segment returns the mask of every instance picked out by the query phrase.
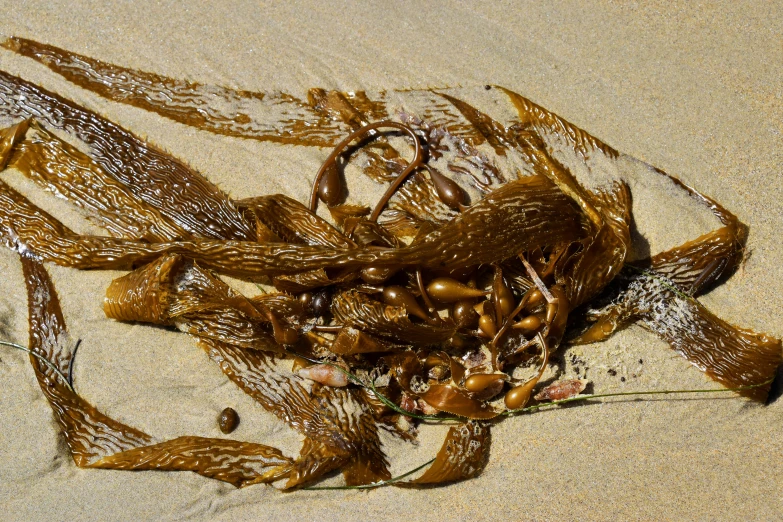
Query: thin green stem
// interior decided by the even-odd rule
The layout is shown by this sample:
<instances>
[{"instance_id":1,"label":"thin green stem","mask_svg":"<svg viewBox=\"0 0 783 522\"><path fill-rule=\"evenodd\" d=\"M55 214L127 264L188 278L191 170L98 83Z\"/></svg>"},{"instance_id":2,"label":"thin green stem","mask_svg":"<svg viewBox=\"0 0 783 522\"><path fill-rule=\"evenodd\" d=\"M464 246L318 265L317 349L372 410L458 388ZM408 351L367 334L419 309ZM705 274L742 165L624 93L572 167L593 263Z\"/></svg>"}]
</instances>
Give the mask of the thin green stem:
<instances>
[{"instance_id":1,"label":"thin green stem","mask_svg":"<svg viewBox=\"0 0 783 522\"><path fill-rule=\"evenodd\" d=\"M15 343L0 340L0 345L14 348L27 353L35 357L45 364L60 377L63 382L71 391L75 393L75 391L69 382L68 378L62 373L58 369L54 364L44 357L32 351L25 347Z\"/></svg>"},{"instance_id":2,"label":"thin green stem","mask_svg":"<svg viewBox=\"0 0 783 522\"><path fill-rule=\"evenodd\" d=\"M519 409L499 412L497 416L512 416L535 411L573 402L585 401L591 399L624 396L660 395L677 394L738 392L768 385L773 382L774 378L761 383L734 388L669 390L630 392L621 392L585 395L534 405ZM420 420L439 422L464 422L470 418L461 416L451 417L428 415L421 415L410 412L401 408L388 398L379 392L371 380L368 386L359 377L347 370L333 363L316 359L288 350L290 354L304 359L315 364L324 364L334 367L343 373L353 382L364 388L371 390L376 397L385 405L394 411L408 417Z\"/></svg>"},{"instance_id":3,"label":"thin green stem","mask_svg":"<svg viewBox=\"0 0 783 522\"><path fill-rule=\"evenodd\" d=\"M546 403L539 404L515 410L510 410L502 413L503 416L510 416L524 413L528 413L555 406L573 402L584 401L592 399L625 396L659 395L701 393L711 393L734 392L742 391L756 388L768 385L772 383L774 379L756 384L733 388L707 389L667 390L632 392L619 392L599 394L583 395Z\"/></svg>"},{"instance_id":4,"label":"thin green stem","mask_svg":"<svg viewBox=\"0 0 783 522\"><path fill-rule=\"evenodd\" d=\"M403 409L398 406L392 401L379 392L376 388L373 382L370 382L369 389L371 389L376 397L388 407L396 412L415 419L440 422L452 421L463 422L469 418L466 417L452 417L416 414Z\"/></svg>"},{"instance_id":5,"label":"thin green stem","mask_svg":"<svg viewBox=\"0 0 783 522\"><path fill-rule=\"evenodd\" d=\"M301 488L305 490L339 490L362 489L370 489L389 485L399 481L413 474L431 464L437 459L433 458L414 469L396 477L385 480L363 485L349 486L348 485L342 486L314 486Z\"/></svg>"}]
</instances>

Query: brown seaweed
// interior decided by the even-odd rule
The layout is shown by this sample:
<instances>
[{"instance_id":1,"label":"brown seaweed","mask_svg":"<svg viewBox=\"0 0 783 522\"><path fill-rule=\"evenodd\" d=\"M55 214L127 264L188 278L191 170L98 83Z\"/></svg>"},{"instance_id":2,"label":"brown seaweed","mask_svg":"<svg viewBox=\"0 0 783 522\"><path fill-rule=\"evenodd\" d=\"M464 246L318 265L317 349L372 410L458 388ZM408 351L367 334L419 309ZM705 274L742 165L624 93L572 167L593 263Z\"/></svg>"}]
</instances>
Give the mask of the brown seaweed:
<instances>
[{"instance_id":1,"label":"brown seaweed","mask_svg":"<svg viewBox=\"0 0 783 522\"><path fill-rule=\"evenodd\" d=\"M419 91L413 103L417 113L388 111L387 96L311 89L305 102L290 95L242 91L177 80L116 66L33 41L13 37L2 45L39 61L68 80L104 96L213 133L287 144L334 147L313 183L310 207L281 194L234 201L191 168L99 115L17 77L0 72L0 116L17 122L0 134L0 168L16 168L40 186L80 206L109 236L78 234L0 180L0 238L21 255L29 297L31 362L78 466L118 469L189 470L239 486L280 481L283 488L299 488L339 468L349 486L436 484L475 477L486 463L489 434L487 419L520 411L535 393L551 355L562 342L595 342L636 320L713 379L762 402L781 361L781 341L731 325L712 314L694 297L732 272L742 258L747 231L726 208L672 178L673 183L718 216L724 227L648 259L628 265L632 213L630 189L622 178L590 186L576 176L569 161L583 162L589 172L593 156L615 161L621 153L512 91L498 88L518 111L518 119L506 126L452 93ZM107 417L80 398L62 378L73 364L62 313L42 260L73 268L133 270L110 285L103 308L112 319L174 326L191 335L233 383L305 438L295 460L266 445L188 435L163 442ZM405 483L392 479L378 433L381 427L408 439L400 419L457 419L432 465L417 479ZM346 191L337 158L363 153L365 175L389 185L374 207L340 203ZM273 284L278 292L248 297L233 289L220 275ZM535 400L573 400L585 382L573 380L542 389ZM413 161L404 161L384 128L407 134L416 146ZM526 172L503 172L481 148L493 151L496 158L518 157ZM319 198L329 205L336 227L313 212ZM585 331L565 335L580 319L589 323ZM514 378L523 365L533 377ZM480 196L471 203L466 187ZM668 176L650 167L650 176Z\"/></svg>"},{"instance_id":2,"label":"brown seaweed","mask_svg":"<svg viewBox=\"0 0 783 522\"><path fill-rule=\"evenodd\" d=\"M121 423L104 415L71 390L50 368L44 365L35 357L31 358L41 389L51 404L76 464L81 467L119 469L181 471L194 471L205 476L228 482L239 487L262 482L272 482L286 475L292 462L276 449L265 445L222 439L186 436L160 442L153 437ZM57 366L61 373L67 373L73 357L57 294L42 264L30 254L22 254L21 258L27 285L30 329L30 349Z\"/></svg>"}]
</instances>

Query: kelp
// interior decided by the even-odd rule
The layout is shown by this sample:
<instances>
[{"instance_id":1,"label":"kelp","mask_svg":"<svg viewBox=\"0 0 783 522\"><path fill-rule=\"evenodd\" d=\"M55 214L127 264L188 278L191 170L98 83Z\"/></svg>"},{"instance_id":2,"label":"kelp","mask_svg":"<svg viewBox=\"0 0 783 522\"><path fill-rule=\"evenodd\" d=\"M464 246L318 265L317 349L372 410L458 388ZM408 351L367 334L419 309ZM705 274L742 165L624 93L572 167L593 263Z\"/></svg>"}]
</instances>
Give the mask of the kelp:
<instances>
[{"instance_id":1,"label":"kelp","mask_svg":"<svg viewBox=\"0 0 783 522\"><path fill-rule=\"evenodd\" d=\"M74 135L90 147L89 155L106 173L122 184L142 202L157 209L187 231L189 237L232 239L254 239L254 232L225 195L215 186L185 164L137 137L128 131L88 110L19 78L0 71L0 117L26 119L32 118Z\"/></svg>"},{"instance_id":2,"label":"kelp","mask_svg":"<svg viewBox=\"0 0 783 522\"><path fill-rule=\"evenodd\" d=\"M14 147L12 156L9 160L9 166L17 169L40 186L86 210L92 218L112 236L130 239L139 239L152 242L189 236L188 231L166 217L153 206L140 204L139 199L124 185L105 173L89 156L45 129L34 120L25 120L22 124L26 130L26 139ZM120 214L115 210L119 208L124 209Z\"/></svg>"},{"instance_id":3,"label":"kelp","mask_svg":"<svg viewBox=\"0 0 783 522\"><path fill-rule=\"evenodd\" d=\"M475 476L483 469L487 456L486 451L489 445L489 431L486 425L475 422L471 422L450 428L445 441L437 455L434 463L428 468L426 472L416 479L399 485L412 485L435 484L466 479Z\"/></svg>"},{"instance_id":4,"label":"kelp","mask_svg":"<svg viewBox=\"0 0 783 522\"><path fill-rule=\"evenodd\" d=\"M224 135L287 143L304 143L316 146L332 146L339 140L345 131L328 116L319 115L310 105L290 95L283 93L270 94L236 90L174 79L151 73L121 67L22 38L10 38L2 44L6 48L39 61L73 82L115 101L139 107L181 123Z\"/></svg>"},{"instance_id":5,"label":"kelp","mask_svg":"<svg viewBox=\"0 0 783 522\"><path fill-rule=\"evenodd\" d=\"M595 342L636 320L713 379L761 402L781 362L781 341L728 324L705 309L695 296L731 273L742 259L747 230L727 209L661 171L645 166L646 175L663 177L716 215L723 227L648 259L626 263L631 250L632 195L628 183L606 166L632 160L564 120L507 89L488 87L516 107L518 119L503 124L451 92L411 91L408 103L394 113L390 93L343 93L311 88L305 102L289 94L242 91L167 78L110 64L26 39L5 40L4 48L35 59L72 82L109 99L130 104L207 132L285 144L333 147L312 186L310 206L279 194L234 201L194 170L103 117L20 78L0 72L0 116L16 123L0 133L0 168L14 168L45 189L80 206L109 236L78 234L0 180L0 238L21 254L30 305L30 360L78 466L117 469L189 470L239 486L274 482L284 489L299 488L341 469L347 487L414 486L467 479L481 472L488 456L489 420L579 398L587 382L567 379L545 387L540 382L552 355L562 344ZM56 294L41 262L75 268L131 270L108 287L103 309L111 319L172 326L189 334L234 384L304 437L300 454L294 459L267 445L186 435L164 442L100 414L65 382L73 357ZM411 440L418 420L454 422L439 453L418 479L392 478L378 430ZM348 180L339 170L354 154L362 157L362 173L390 186L374 206L344 202ZM233 289L224 276L273 285L273 292L247 296ZM406 161L396 137L400 133L414 144L413 160ZM337 227L313 212L319 199L327 204Z\"/></svg>"},{"instance_id":6,"label":"kelp","mask_svg":"<svg viewBox=\"0 0 783 522\"><path fill-rule=\"evenodd\" d=\"M408 313L405 307L386 305L352 289L335 296L332 303L332 312L336 321L340 324L380 337L404 343L409 343L424 346L444 342L453 336L456 330L453 324L445 321L441 324L434 324L414 323L408 317Z\"/></svg>"},{"instance_id":7,"label":"kelp","mask_svg":"<svg viewBox=\"0 0 783 522\"><path fill-rule=\"evenodd\" d=\"M224 481L239 487L262 482L272 482L287 474L292 462L278 450L265 445L231 440L188 436L162 441L106 416L75 393L48 367L32 356L31 361L42 390L51 405L75 462L79 467L120 469L181 471L194 471L204 476ZM57 295L49 277L39 260L29 253L22 253L21 258L27 287L30 331L30 349L55 365L63 374L67 374L73 359L69 338Z\"/></svg>"}]
</instances>

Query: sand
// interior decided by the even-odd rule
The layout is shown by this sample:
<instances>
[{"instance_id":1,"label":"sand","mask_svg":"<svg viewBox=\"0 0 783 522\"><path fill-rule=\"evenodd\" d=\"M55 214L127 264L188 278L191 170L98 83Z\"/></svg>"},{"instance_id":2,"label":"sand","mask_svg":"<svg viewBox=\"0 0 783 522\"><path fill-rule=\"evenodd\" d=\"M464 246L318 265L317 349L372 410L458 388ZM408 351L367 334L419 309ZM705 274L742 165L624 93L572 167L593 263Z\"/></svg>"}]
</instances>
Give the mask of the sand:
<instances>
[{"instance_id":1,"label":"sand","mask_svg":"<svg viewBox=\"0 0 783 522\"><path fill-rule=\"evenodd\" d=\"M783 9L770 3L718 3L697 7L672 7L668 3L618 6L608 2L555 4L419 2L330 3L311 1L260 6L249 2L222 2L205 9L200 2L119 3L113 6L82 2L7 2L0 6L1 33L31 38L111 62L175 77L253 90L280 90L304 96L310 86L344 90L503 85L552 110L620 150L675 175L724 204L750 226L747 261L729 281L701 299L713 312L737 324L783 337L781 246L779 232L783 219ZM284 494L263 485L240 490L190 473L138 473L77 469L71 461L24 354L3 349L0 360L0 520L255 520L262 519L377 520L396 519L771 520L783 513L782 399L762 407L734 397L615 401L506 420L493 428L490 464L479 478L450 486L415 491L387 488L369 492L336 491ZM219 436L214 418L225 405L239 410L243 420L235 438L270 443L295 453L300 437L241 394L186 336L160 329L109 322L100 308L104 289L117 272L84 272L50 266L72 334L83 339L74 375L77 390L109 415L162 438L186 434ZM312 148L283 147L202 133L146 112L104 100L69 84L37 63L1 50L0 69L20 75L95 110L184 159L237 198L278 191L301 199L325 152ZM572 349L598 392L715 386L652 335L633 326L602 344ZM0 249L0 336L26 345L26 301L19 262L13 252ZM428 460L441 444L442 428L423 430L421 444L392 459L394 474ZM649 234L662 236L691 221L663 198L649 197L642 212L662 219ZM69 223L68 205L41 195L17 174L1 175Z\"/></svg>"}]
</instances>

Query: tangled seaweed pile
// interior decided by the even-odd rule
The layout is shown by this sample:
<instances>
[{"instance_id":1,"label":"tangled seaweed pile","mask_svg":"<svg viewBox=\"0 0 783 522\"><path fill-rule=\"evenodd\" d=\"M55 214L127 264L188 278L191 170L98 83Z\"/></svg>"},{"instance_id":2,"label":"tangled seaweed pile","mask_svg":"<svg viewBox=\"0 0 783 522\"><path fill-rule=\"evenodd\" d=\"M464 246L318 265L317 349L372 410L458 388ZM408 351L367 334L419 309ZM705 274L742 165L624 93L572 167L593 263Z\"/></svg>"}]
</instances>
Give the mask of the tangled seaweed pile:
<instances>
[{"instance_id":1,"label":"tangled seaweed pile","mask_svg":"<svg viewBox=\"0 0 783 522\"><path fill-rule=\"evenodd\" d=\"M412 107L390 116L383 92L373 101L365 94L310 90L307 103L285 94L268 95L183 82L111 65L18 37L3 43L6 48L39 61L69 80L100 95L214 133L286 144L334 148L316 177L309 206L281 194L234 201L188 166L98 115L22 79L0 71L0 118L15 123L1 132L0 169L11 168L84 209L110 235L80 236L0 180L0 232L3 242L20 253L28 291L31 362L79 467L192 471L239 486L282 481L285 489L300 487L340 468L348 485L378 485L392 479L378 433L379 427L411 440L415 419L456 420L435 460L419 478L396 485L430 484L470 478L482 470L488 450L489 420L583 392L584 381L541 382L551 354L563 344L596 343L634 320L656 334L710 377L752 399L763 402L781 360L781 341L733 326L710 313L693 297L734 270L741 259L747 230L724 207L658 170L633 160L506 88L486 87L509 99L519 117L507 126L448 93L412 92ZM294 459L267 445L189 435L164 442L104 415L77 394L68 378L74 356L56 293L42 262L82 269L132 270L109 286L104 305L108 318L172 326L192 335L232 382L305 437L300 455ZM628 165L647 176L660 178L711 210L723 225L719 229L645 260L626 264L631 248L631 192L622 175ZM365 174L390 186L373 208L347 203L341 160L360 155ZM219 275L272 285L277 291L248 297L231 288ZM327 205L333 224L316 213L319 200ZM413 159L405 160L401 140L414 143Z\"/></svg>"}]
</instances>

